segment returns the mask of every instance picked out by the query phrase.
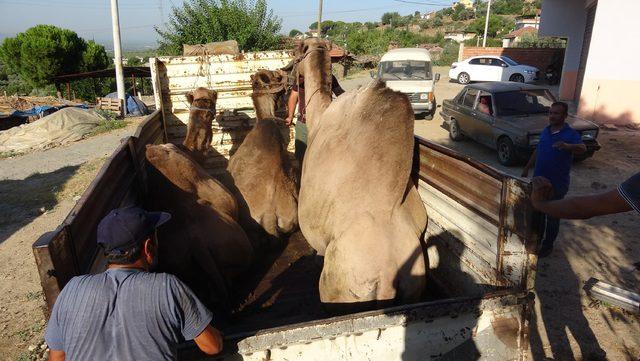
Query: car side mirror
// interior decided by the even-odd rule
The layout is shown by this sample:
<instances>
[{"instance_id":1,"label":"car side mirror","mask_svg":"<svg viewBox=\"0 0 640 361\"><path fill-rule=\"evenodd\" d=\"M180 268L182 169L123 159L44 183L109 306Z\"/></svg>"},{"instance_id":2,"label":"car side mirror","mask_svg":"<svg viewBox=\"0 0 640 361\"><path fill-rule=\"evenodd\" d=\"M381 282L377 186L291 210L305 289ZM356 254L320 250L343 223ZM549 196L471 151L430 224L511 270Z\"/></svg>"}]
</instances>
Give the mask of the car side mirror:
<instances>
[{"instance_id":1,"label":"car side mirror","mask_svg":"<svg viewBox=\"0 0 640 361\"><path fill-rule=\"evenodd\" d=\"M370 70L370 73L369 71L371 78L375 79L375 75L376 75L374 71L372 70Z\"/></svg>"},{"instance_id":2,"label":"car side mirror","mask_svg":"<svg viewBox=\"0 0 640 361\"><path fill-rule=\"evenodd\" d=\"M500 65L504 68L508 67L508 64L504 63Z\"/></svg>"},{"instance_id":3,"label":"car side mirror","mask_svg":"<svg viewBox=\"0 0 640 361\"><path fill-rule=\"evenodd\" d=\"M440 73L436 73L435 76L435 82L438 82L440 79Z\"/></svg>"}]
</instances>

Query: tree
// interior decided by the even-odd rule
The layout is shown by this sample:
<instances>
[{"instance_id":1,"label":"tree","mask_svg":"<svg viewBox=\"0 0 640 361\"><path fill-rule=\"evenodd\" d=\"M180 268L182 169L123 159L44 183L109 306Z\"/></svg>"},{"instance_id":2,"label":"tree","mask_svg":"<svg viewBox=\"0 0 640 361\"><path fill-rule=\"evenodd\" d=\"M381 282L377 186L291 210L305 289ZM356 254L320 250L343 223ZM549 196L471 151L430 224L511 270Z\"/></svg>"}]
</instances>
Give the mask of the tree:
<instances>
[{"instance_id":1,"label":"tree","mask_svg":"<svg viewBox=\"0 0 640 361\"><path fill-rule=\"evenodd\" d=\"M83 53L82 60L82 70L85 71L101 70L109 67L111 63L110 59L107 54L105 49L102 45L95 43L92 39L86 43L86 49Z\"/></svg>"},{"instance_id":2,"label":"tree","mask_svg":"<svg viewBox=\"0 0 640 361\"><path fill-rule=\"evenodd\" d=\"M396 12L387 12L382 15L381 20L382 24L388 24L392 26L392 27L397 26L401 19L400 13Z\"/></svg>"},{"instance_id":3,"label":"tree","mask_svg":"<svg viewBox=\"0 0 640 361\"><path fill-rule=\"evenodd\" d=\"M185 0L181 8L173 6L171 16L167 26L167 30L155 29L160 36L158 52L162 54L177 55L181 53L183 44L199 44L219 41L236 40L241 50L256 51L272 49L278 46L279 40L278 32L281 28L281 20L274 15L272 10L268 10L266 0L256 0L249 3L244 0Z\"/></svg>"},{"instance_id":4,"label":"tree","mask_svg":"<svg viewBox=\"0 0 640 361\"><path fill-rule=\"evenodd\" d=\"M488 27L487 34L488 37L494 37L500 33L504 29L508 22L502 17L497 15L490 14ZM486 17L482 17L476 19L471 23L467 29L468 31L476 33L479 37L484 35L485 21Z\"/></svg>"},{"instance_id":5,"label":"tree","mask_svg":"<svg viewBox=\"0 0 640 361\"><path fill-rule=\"evenodd\" d=\"M7 72L19 75L22 79L34 87L40 87L48 84L53 76L77 72L81 67L83 59L83 53L87 46L86 42L71 30L63 29L50 25L39 25L29 29L13 38L6 38L0 48L0 58L7 68Z\"/></svg>"},{"instance_id":6,"label":"tree","mask_svg":"<svg viewBox=\"0 0 640 361\"><path fill-rule=\"evenodd\" d=\"M296 29L292 29L289 33L289 37L294 37L301 34L303 33L301 31Z\"/></svg>"}]
</instances>

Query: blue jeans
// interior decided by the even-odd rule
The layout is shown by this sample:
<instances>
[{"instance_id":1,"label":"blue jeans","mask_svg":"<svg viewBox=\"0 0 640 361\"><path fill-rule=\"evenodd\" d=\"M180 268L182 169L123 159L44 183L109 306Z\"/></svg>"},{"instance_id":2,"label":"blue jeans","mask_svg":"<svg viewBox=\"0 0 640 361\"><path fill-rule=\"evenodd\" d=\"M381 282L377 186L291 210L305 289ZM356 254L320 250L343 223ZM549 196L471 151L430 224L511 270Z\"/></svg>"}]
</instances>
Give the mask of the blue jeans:
<instances>
[{"instance_id":1,"label":"blue jeans","mask_svg":"<svg viewBox=\"0 0 640 361\"><path fill-rule=\"evenodd\" d=\"M543 233L542 242L541 248L549 248L553 247L553 245L558 235L559 231L560 219L552 217L546 214L544 214L545 220L543 223ZM563 195L553 197L553 200L559 200L565 197Z\"/></svg>"}]
</instances>

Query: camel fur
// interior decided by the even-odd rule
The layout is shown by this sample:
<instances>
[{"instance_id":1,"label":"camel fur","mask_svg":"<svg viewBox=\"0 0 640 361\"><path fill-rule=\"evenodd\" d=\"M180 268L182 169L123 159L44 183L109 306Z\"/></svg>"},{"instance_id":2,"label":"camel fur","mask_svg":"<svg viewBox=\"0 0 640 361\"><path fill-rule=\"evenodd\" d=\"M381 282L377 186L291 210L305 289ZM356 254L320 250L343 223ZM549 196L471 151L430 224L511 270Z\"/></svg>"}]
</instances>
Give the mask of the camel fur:
<instances>
[{"instance_id":1,"label":"camel fur","mask_svg":"<svg viewBox=\"0 0 640 361\"><path fill-rule=\"evenodd\" d=\"M414 302L419 300L425 287L426 269L422 238L427 222L426 210L410 177L411 173L414 142L413 133L414 117L411 105L406 95L393 91L378 81L364 88L347 92L331 103L329 46L325 41L311 38L302 42L298 52L298 71L305 79L305 96L309 134L307 150L303 166L299 202L299 217L300 227L306 239L319 255L324 255L324 264L319 285L322 302L334 305L387 305L394 302Z\"/></svg>"},{"instance_id":2,"label":"camel fur","mask_svg":"<svg viewBox=\"0 0 640 361\"><path fill-rule=\"evenodd\" d=\"M170 212L173 216L172 221L162 228L158 235L159 241L159 266L161 270L175 274L188 284L205 301L219 306L228 301L228 289L233 283L252 263L254 250L247 236L238 223L238 208L236 200L226 188L207 174L205 170L194 161L177 146L172 144L147 145L146 157L151 166L149 174L150 181L149 196L153 208Z\"/></svg>"},{"instance_id":3,"label":"camel fur","mask_svg":"<svg viewBox=\"0 0 640 361\"><path fill-rule=\"evenodd\" d=\"M217 96L217 92L203 87L200 87L187 93L186 97L190 106L188 127L186 136L183 145L198 162L202 163L211 147L212 134L212 122L215 117Z\"/></svg>"},{"instance_id":4,"label":"camel fur","mask_svg":"<svg viewBox=\"0 0 640 361\"><path fill-rule=\"evenodd\" d=\"M236 152L230 159L228 169L233 179L238 195L240 210L240 220L243 227L249 234L253 234L257 226L262 231L273 237L278 238L297 229L297 188L295 176L279 125L283 122L274 115L276 103L284 92L284 86L278 87L278 84L283 82L282 74L274 71L262 70L251 77L254 92L252 96L257 116L256 123Z\"/></svg>"}]
</instances>

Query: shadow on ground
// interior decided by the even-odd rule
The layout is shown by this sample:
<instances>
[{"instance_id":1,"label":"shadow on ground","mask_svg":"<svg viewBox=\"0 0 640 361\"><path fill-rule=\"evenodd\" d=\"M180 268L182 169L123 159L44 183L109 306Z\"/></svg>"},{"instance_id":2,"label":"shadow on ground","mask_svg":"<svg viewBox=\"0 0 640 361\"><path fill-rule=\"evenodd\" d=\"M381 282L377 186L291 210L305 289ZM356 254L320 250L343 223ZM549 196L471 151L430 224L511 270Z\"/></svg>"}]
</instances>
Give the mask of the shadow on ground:
<instances>
[{"instance_id":1,"label":"shadow on ground","mask_svg":"<svg viewBox=\"0 0 640 361\"><path fill-rule=\"evenodd\" d=\"M59 201L57 193L61 191L64 185L77 171L80 166L68 166L52 172L43 174L37 173L21 180L0 180L0 243L4 242L8 238L17 231L45 212L54 208Z\"/></svg>"}]
</instances>

